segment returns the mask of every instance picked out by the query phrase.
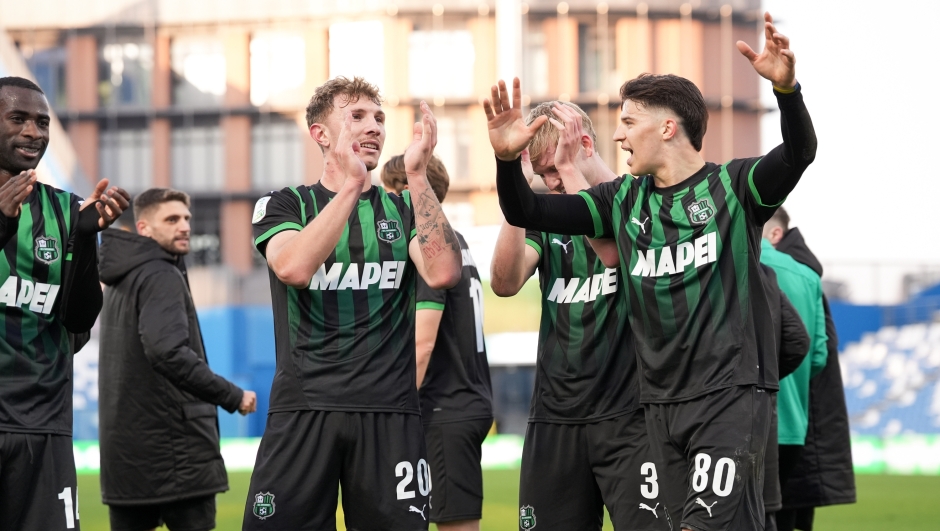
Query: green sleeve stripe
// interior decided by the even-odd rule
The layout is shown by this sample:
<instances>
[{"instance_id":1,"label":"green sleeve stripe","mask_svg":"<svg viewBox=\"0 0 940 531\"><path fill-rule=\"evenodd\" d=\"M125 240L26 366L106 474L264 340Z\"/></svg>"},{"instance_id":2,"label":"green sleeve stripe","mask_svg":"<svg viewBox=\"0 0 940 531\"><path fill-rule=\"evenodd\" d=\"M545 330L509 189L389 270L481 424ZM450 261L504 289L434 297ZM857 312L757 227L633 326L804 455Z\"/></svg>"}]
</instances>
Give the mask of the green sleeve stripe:
<instances>
[{"instance_id":1,"label":"green sleeve stripe","mask_svg":"<svg viewBox=\"0 0 940 531\"><path fill-rule=\"evenodd\" d=\"M443 311L445 307L445 304L429 301L422 301L416 303L416 310L434 310Z\"/></svg>"},{"instance_id":2,"label":"green sleeve stripe","mask_svg":"<svg viewBox=\"0 0 940 531\"><path fill-rule=\"evenodd\" d=\"M786 197L778 203L771 205L765 204L760 196L753 179L754 171L762 159L759 159L750 169L748 175L748 181L749 187L754 198L760 206L770 208L778 207L784 203L786 199Z\"/></svg>"},{"instance_id":3,"label":"green sleeve stripe","mask_svg":"<svg viewBox=\"0 0 940 531\"><path fill-rule=\"evenodd\" d=\"M255 239L255 244L256 246L270 238L276 234L288 230L302 231L303 227L297 223L291 222L285 222L270 229Z\"/></svg>"},{"instance_id":4,"label":"green sleeve stripe","mask_svg":"<svg viewBox=\"0 0 940 531\"><path fill-rule=\"evenodd\" d=\"M595 230L594 238L601 238L603 235L603 226L602 221L594 201L590 194L583 190L577 193L584 198L591 213Z\"/></svg>"},{"instance_id":5,"label":"green sleeve stripe","mask_svg":"<svg viewBox=\"0 0 940 531\"><path fill-rule=\"evenodd\" d=\"M72 261L73 257L73 255L72 253L68 253L66 257L66 261Z\"/></svg>"},{"instance_id":6,"label":"green sleeve stripe","mask_svg":"<svg viewBox=\"0 0 940 531\"><path fill-rule=\"evenodd\" d=\"M526 244L535 249L538 253L541 258L542 252L542 248L539 242L537 242L534 240L526 237L525 242Z\"/></svg>"},{"instance_id":7,"label":"green sleeve stripe","mask_svg":"<svg viewBox=\"0 0 940 531\"><path fill-rule=\"evenodd\" d=\"M412 228L411 234L409 239L413 239L416 235L417 234L417 230L415 227L413 230Z\"/></svg>"}]
</instances>

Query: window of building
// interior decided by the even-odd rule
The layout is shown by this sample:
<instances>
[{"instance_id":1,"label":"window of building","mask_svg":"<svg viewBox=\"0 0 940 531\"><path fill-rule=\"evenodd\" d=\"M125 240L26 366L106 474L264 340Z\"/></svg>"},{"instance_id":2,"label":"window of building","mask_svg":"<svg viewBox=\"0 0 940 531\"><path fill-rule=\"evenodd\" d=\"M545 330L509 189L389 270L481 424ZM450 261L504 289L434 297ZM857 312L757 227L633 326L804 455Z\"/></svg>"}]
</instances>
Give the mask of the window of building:
<instances>
[{"instance_id":1,"label":"window of building","mask_svg":"<svg viewBox=\"0 0 940 531\"><path fill-rule=\"evenodd\" d=\"M145 128L123 129L102 129L100 136L99 148L100 162L100 177L109 179L111 183L123 187L133 194L143 191L151 187L153 182L152 173L153 164L152 159L152 146L150 129Z\"/></svg>"},{"instance_id":2,"label":"window of building","mask_svg":"<svg viewBox=\"0 0 940 531\"><path fill-rule=\"evenodd\" d=\"M382 89L385 77L385 55L384 28L381 21L357 21L331 24L329 31L329 73L330 79L341 75L351 78L355 76L359 76Z\"/></svg>"},{"instance_id":3,"label":"window of building","mask_svg":"<svg viewBox=\"0 0 940 531\"><path fill-rule=\"evenodd\" d=\"M151 84L153 64L153 49L150 44L138 41L120 42L102 43L99 54L99 99L101 107L142 107L149 106L151 102Z\"/></svg>"},{"instance_id":4,"label":"window of building","mask_svg":"<svg viewBox=\"0 0 940 531\"><path fill-rule=\"evenodd\" d=\"M62 46L48 49L36 51L27 59L27 65L35 77L38 84L45 93L50 106L54 108L63 108L67 105L66 96L66 51Z\"/></svg>"},{"instance_id":5,"label":"window of building","mask_svg":"<svg viewBox=\"0 0 940 531\"><path fill-rule=\"evenodd\" d=\"M224 155L221 129L217 124L208 126L187 126L174 128L171 133L171 174L174 187L189 192L204 192L221 191L224 183Z\"/></svg>"},{"instance_id":6,"label":"window of building","mask_svg":"<svg viewBox=\"0 0 940 531\"><path fill-rule=\"evenodd\" d=\"M217 106L222 104L226 89L226 68L223 44L219 39L210 37L178 37L171 42L171 65L173 81L173 101L175 105L189 107Z\"/></svg>"},{"instance_id":7,"label":"window of building","mask_svg":"<svg viewBox=\"0 0 940 531\"><path fill-rule=\"evenodd\" d=\"M278 190L287 186L296 186L304 183L304 138L303 131L295 121L277 115L263 114L257 123L252 124L251 139L252 183L254 189L263 191Z\"/></svg>"},{"instance_id":8,"label":"window of building","mask_svg":"<svg viewBox=\"0 0 940 531\"><path fill-rule=\"evenodd\" d=\"M608 31L606 47L597 24L578 24L579 55L579 92L601 92L612 88L604 86L606 76L609 86L612 73L616 70L615 55L615 31Z\"/></svg>"},{"instance_id":9,"label":"window of building","mask_svg":"<svg viewBox=\"0 0 940 531\"><path fill-rule=\"evenodd\" d=\"M466 30L451 30L449 31L412 31L409 37L409 90L411 95L418 98L445 97L473 97L473 79L475 52L471 33Z\"/></svg>"},{"instance_id":10,"label":"window of building","mask_svg":"<svg viewBox=\"0 0 940 531\"><path fill-rule=\"evenodd\" d=\"M543 96L548 94L549 90L548 59L546 48L546 37L541 24L530 20L527 29L523 34L524 43L523 62L523 77L521 81L524 93L534 96Z\"/></svg>"},{"instance_id":11,"label":"window of building","mask_svg":"<svg viewBox=\"0 0 940 531\"><path fill-rule=\"evenodd\" d=\"M453 184L470 180L469 163L470 144L472 133L469 119L465 108L448 108L434 108L438 126L438 142L433 153L444 163ZM416 121L421 119L416 117Z\"/></svg>"},{"instance_id":12,"label":"window of building","mask_svg":"<svg viewBox=\"0 0 940 531\"><path fill-rule=\"evenodd\" d=\"M221 241L220 234L221 200L217 198L193 198L191 202L191 211L193 215L191 222L191 233L190 252L186 259L189 265L215 265L221 263Z\"/></svg>"},{"instance_id":13,"label":"window of building","mask_svg":"<svg viewBox=\"0 0 940 531\"><path fill-rule=\"evenodd\" d=\"M254 106L269 105L294 105L304 101L303 86L306 74L305 42L302 34L279 32L261 32L252 36L250 47L250 101Z\"/></svg>"}]
</instances>

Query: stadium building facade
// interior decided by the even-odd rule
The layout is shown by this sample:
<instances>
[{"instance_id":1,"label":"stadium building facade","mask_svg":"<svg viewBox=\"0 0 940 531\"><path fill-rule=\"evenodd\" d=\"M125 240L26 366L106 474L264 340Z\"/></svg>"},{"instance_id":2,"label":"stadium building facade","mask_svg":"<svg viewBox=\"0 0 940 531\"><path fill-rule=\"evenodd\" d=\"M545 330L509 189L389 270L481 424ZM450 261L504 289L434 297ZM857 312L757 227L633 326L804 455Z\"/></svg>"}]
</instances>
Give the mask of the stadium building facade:
<instances>
[{"instance_id":1,"label":"stadium building facade","mask_svg":"<svg viewBox=\"0 0 940 531\"><path fill-rule=\"evenodd\" d=\"M272 189L317 181L322 171L322 154L306 134L305 107L315 88L330 77L360 75L381 86L388 132L382 163L408 146L419 100L431 102L440 127L436 154L445 162L452 180L445 209L456 229L499 224L502 218L495 193L495 166L481 103L496 79L522 78L525 105L553 99L571 100L585 109L594 123L601 155L620 173L626 173L625 156L611 139L619 120L619 85L643 72L674 73L689 78L703 90L711 115L703 148L705 159L718 161L761 154L759 78L734 47L734 41L759 42L760 0L617 0L607 1L434 0L272 1L99 0L82 2L0 0L0 10L11 56L29 70L46 93L64 132L49 151L71 141L69 178L60 185L80 190L105 177L135 194L154 186L174 187L192 194L194 214L190 279L213 369L238 385L259 392L259 414L243 419L220 415L224 435L260 435L275 363L267 271L252 245L250 220L255 200ZM532 372L494 368L494 403L503 426L524 429ZM76 357L76 397L76 433L76 438L95 438L97 383L92 359ZM488 262L485 249L475 259Z\"/></svg>"}]
</instances>

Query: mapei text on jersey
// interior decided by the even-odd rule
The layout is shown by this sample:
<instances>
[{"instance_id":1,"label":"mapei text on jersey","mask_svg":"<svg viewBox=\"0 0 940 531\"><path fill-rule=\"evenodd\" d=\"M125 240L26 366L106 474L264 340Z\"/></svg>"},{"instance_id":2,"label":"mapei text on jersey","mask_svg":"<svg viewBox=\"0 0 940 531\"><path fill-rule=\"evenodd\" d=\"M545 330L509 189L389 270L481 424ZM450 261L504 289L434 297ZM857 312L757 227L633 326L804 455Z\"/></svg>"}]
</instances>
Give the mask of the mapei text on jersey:
<instances>
[{"instance_id":1,"label":"mapei text on jersey","mask_svg":"<svg viewBox=\"0 0 940 531\"><path fill-rule=\"evenodd\" d=\"M0 304L4 304L9 307L13 306L20 307L27 305L28 309L34 313L43 314L48 314L52 311L60 286L58 285L36 282L26 279L20 279L10 275L0 287Z\"/></svg>"},{"instance_id":2,"label":"mapei text on jersey","mask_svg":"<svg viewBox=\"0 0 940 531\"><path fill-rule=\"evenodd\" d=\"M367 290L371 286L377 284L378 289L398 289L404 275L405 261L384 261L380 263L370 262L362 263L362 272L358 263L346 264L338 262L333 263L328 271L323 263L311 280L309 290Z\"/></svg>"},{"instance_id":3,"label":"mapei text on jersey","mask_svg":"<svg viewBox=\"0 0 940 531\"><path fill-rule=\"evenodd\" d=\"M696 238L693 242L682 243L673 248L667 247L660 249L659 260L656 260L657 249L648 249L644 255L643 251L637 250L637 261L631 272L631 276L660 277L684 272L688 266L696 268L716 261L720 250L717 243L717 232L712 232Z\"/></svg>"}]
</instances>

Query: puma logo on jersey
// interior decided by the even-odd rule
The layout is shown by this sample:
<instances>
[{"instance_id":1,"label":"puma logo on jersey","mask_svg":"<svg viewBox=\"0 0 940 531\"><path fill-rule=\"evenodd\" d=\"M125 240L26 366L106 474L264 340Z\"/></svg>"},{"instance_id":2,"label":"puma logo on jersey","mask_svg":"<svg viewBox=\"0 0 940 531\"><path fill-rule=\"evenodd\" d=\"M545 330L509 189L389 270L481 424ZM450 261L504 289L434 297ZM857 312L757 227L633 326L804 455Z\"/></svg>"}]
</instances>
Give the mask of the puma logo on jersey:
<instances>
[{"instance_id":1,"label":"puma logo on jersey","mask_svg":"<svg viewBox=\"0 0 940 531\"><path fill-rule=\"evenodd\" d=\"M549 302L566 303L590 302L596 300L599 295L615 294L618 288L617 270L609 268L602 274L596 274L587 279L573 278L566 282L563 278L557 278L547 297Z\"/></svg>"},{"instance_id":2,"label":"puma logo on jersey","mask_svg":"<svg viewBox=\"0 0 940 531\"><path fill-rule=\"evenodd\" d=\"M359 263L346 264L335 262L327 272L325 264L322 264L311 280L309 290L366 290L374 284L378 284L378 289L398 289L402 280L406 262L402 261L386 261L381 263L365 262L362 266L361 275Z\"/></svg>"},{"instance_id":3,"label":"puma logo on jersey","mask_svg":"<svg viewBox=\"0 0 940 531\"><path fill-rule=\"evenodd\" d=\"M427 519L424 514L424 510L428 507L426 503L420 510L418 509L414 506L413 505L409 506L409 512L414 512L420 514L425 521L427 520Z\"/></svg>"},{"instance_id":4,"label":"puma logo on jersey","mask_svg":"<svg viewBox=\"0 0 940 531\"><path fill-rule=\"evenodd\" d=\"M643 510L647 510L653 513L654 517L658 519L658 516L656 511L658 507L659 503L658 503L653 507L651 507L644 503L640 503L639 508Z\"/></svg>"},{"instance_id":5,"label":"puma logo on jersey","mask_svg":"<svg viewBox=\"0 0 940 531\"><path fill-rule=\"evenodd\" d=\"M645 234L645 224L650 221L648 220L651 218L647 217L642 223L636 217L632 217L631 219L631 223L636 225L640 227L643 234Z\"/></svg>"},{"instance_id":6,"label":"puma logo on jersey","mask_svg":"<svg viewBox=\"0 0 940 531\"><path fill-rule=\"evenodd\" d=\"M660 249L659 258L657 262L656 249L648 249L645 254L641 251L637 250L637 262L631 272L631 276L658 277L685 272L688 265L697 268L715 262L718 256L717 233L712 232L696 238L693 242L685 242L674 248L666 247Z\"/></svg>"},{"instance_id":7,"label":"puma logo on jersey","mask_svg":"<svg viewBox=\"0 0 940 531\"><path fill-rule=\"evenodd\" d=\"M703 507L708 511L709 517L712 517L712 508L717 502L718 501L714 502L710 505L706 504L700 497L696 498L695 503Z\"/></svg>"},{"instance_id":8,"label":"puma logo on jersey","mask_svg":"<svg viewBox=\"0 0 940 531\"><path fill-rule=\"evenodd\" d=\"M552 244L556 244L564 248L565 255L569 251L567 246L571 244L571 240L568 241L570 242L565 243L561 241L557 238L553 238L552 243Z\"/></svg>"},{"instance_id":9,"label":"puma logo on jersey","mask_svg":"<svg viewBox=\"0 0 940 531\"><path fill-rule=\"evenodd\" d=\"M10 276L6 280L0 288L0 302L8 307L26 307L30 312L47 315L51 313L60 289L59 285L42 283Z\"/></svg>"}]
</instances>

